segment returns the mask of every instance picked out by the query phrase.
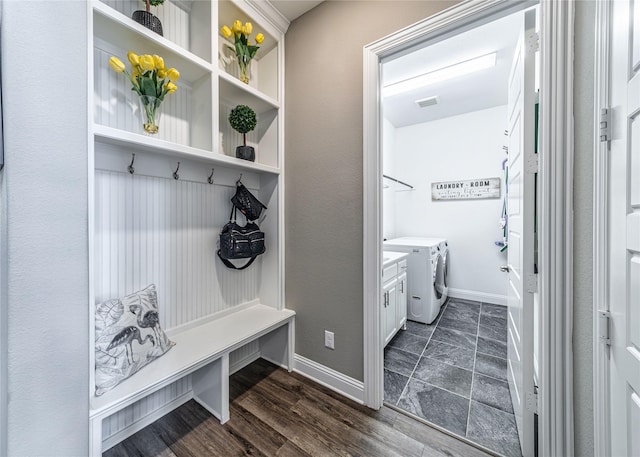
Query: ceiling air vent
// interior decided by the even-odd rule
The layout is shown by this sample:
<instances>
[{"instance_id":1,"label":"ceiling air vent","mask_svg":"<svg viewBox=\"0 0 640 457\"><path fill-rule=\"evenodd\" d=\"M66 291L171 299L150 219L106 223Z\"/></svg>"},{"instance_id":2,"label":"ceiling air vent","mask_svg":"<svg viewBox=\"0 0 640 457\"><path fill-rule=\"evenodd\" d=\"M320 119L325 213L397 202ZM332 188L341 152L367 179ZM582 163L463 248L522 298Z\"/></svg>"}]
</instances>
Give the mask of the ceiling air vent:
<instances>
[{"instance_id":1,"label":"ceiling air vent","mask_svg":"<svg viewBox=\"0 0 640 457\"><path fill-rule=\"evenodd\" d=\"M438 104L438 99L437 95L432 97L426 98L425 99L417 100L415 102L420 108L424 108L430 106Z\"/></svg>"}]
</instances>

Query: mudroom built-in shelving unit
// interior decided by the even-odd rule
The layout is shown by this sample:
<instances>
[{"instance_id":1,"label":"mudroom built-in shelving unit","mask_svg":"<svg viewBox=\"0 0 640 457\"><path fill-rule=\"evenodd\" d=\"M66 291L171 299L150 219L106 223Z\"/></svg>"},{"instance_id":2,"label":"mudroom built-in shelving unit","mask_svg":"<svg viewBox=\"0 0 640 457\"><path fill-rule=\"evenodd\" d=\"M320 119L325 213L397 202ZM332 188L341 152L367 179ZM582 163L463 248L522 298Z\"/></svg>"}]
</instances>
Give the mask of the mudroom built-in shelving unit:
<instances>
[{"instance_id":1,"label":"mudroom built-in shelving unit","mask_svg":"<svg viewBox=\"0 0 640 457\"><path fill-rule=\"evenodd\" d=\"M151 11L162 21L164 37L130 19L134 10L145 9L141 0L88 1L89 77L88 136L90 207L90 310L104 300L121 297L156 284L161 327L178 343L168 352L103 396L90 392L91 454L102 452L191 398L206 396L195 386L212 375L217 381L262 355L282 365L290 368L293 355L293 313L284 308L283 151L284 34L289 23L268 4L255 1L168 0ZM232 196L239 178L268 208L259 226L265 233L266 252L247 270L237 271L226 268L216 255L219 232L229 219ZM126 77L111 70L107 61L115 55L130 67L125 56L131 50L138 54L159 54L168 66L180 70L177 92L167 95L160 108L159 133L151 135L144 133L137 96ZM212 330L220 318L236 324L244 311L249 317L241 342L216 341L217 335L206 336L212 353L188 367L168 368L147 386L143 382L149 366L161 366L171 351L187 350L179 337L209 325ZM252 64L249 85L239 80L236 62L225 62L221 25L231 25L235 19L252 22L254 33L262 32L266 38ZM240 103L251 106L259 118L256 129L247 135L247 143L256 149L255 163L235 158L235 147L242 144L242 136L230 128L227 118L231 109ZM93 347L95 321L91 311L89 344ZM214 398L225 398L224 380L219 392ZM94 373L95 360L92 354L89 372ZM225 421L224 400L219 419ZM216 414L217 399L209 409Z\"/></svg>"}]
</instances>

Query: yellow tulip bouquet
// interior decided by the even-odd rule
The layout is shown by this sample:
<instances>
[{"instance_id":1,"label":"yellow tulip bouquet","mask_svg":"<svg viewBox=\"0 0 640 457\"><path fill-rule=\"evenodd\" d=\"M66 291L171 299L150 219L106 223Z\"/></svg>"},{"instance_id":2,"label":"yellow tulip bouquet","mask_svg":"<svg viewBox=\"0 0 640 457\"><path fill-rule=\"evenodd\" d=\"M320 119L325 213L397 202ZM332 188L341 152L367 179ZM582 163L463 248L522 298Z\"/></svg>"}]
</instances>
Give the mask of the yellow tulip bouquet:
<instances>
[{"instance_id":1,"label":"yellow tulip bouquet","mask_svg":"<svg viewBox=\"0 0 640 457\"><path fill-rule=\"evenodd\" d=\"M132 90L138 94L143 112L146 120L143 124L144 129L147 133L154 134L158 132L158 127L157 123L159 115L158 109L165 96L178 90L175 83L180 77L179 71L174 68L166 68L162 57L155 55L138 55L129 50L127 56L132 68L131 74L126 71L125 64L115 56L111 56L109 63L110 67L117 73L124 73L132 83Z\"/></svg>"},{"instance_id":2,"label":"yellow tulip bouquet","mask_svg":"<svg viewBox=\"0 0 640 457\"><path fill-rule=\"evenodd\" d=\"M246 22L243 26L241 20L235 20L231 28L225 25L221 28L221 35L228 39L233 35L235 40L235 47L228 46L235 53L241 74L239 79L248 85L249 81L248 73L250 62L255 56L260 47L256 44L263 44L265 36L261 33L256 34L255 39L255 44L252 44L249 38L252 33L252 23Z\"/></svg>"}]
</instances>

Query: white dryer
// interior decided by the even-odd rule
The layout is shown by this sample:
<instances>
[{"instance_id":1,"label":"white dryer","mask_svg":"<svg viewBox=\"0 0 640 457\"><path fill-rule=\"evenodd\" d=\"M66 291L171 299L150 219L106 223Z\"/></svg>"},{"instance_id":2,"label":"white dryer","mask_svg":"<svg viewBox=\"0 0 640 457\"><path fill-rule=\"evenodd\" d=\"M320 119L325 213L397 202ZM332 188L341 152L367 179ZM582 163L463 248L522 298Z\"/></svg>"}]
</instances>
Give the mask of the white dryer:
<instances>
[{"instance_id":1,"label":"white dryer","mask_svg":"<svg viewBox=\"0 0 640 457\"><path fill-rule=\"evenodd\" d=\"M402 237L383 242L384 250L406 252L410 254L407 260L407 288L408 294L407 319L428 324L433 322L439 313L443 300L443 296L447 292L445 267L441 250L446 246L446 240L442 238Z\"/></svg>"}]
</instances>

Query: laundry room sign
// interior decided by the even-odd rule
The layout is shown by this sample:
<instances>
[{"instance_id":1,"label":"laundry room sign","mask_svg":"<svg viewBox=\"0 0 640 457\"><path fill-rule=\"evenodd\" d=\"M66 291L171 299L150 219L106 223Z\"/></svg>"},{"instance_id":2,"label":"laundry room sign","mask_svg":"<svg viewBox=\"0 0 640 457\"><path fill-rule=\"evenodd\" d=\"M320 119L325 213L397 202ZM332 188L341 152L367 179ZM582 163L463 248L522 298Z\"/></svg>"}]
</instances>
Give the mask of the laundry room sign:
<instances>
[{"instance_id":1,"label":"laundry room sign","mask_svg":"<svg viewBox=\"0 0 640 457\"><path fill-rule=\"evenodd\" d=\"M501 181L499 177L487 178L453 181L432 183L432 201L451 200L484 199L493 199L500 198Z\"/></svg>"}]
</instances>

